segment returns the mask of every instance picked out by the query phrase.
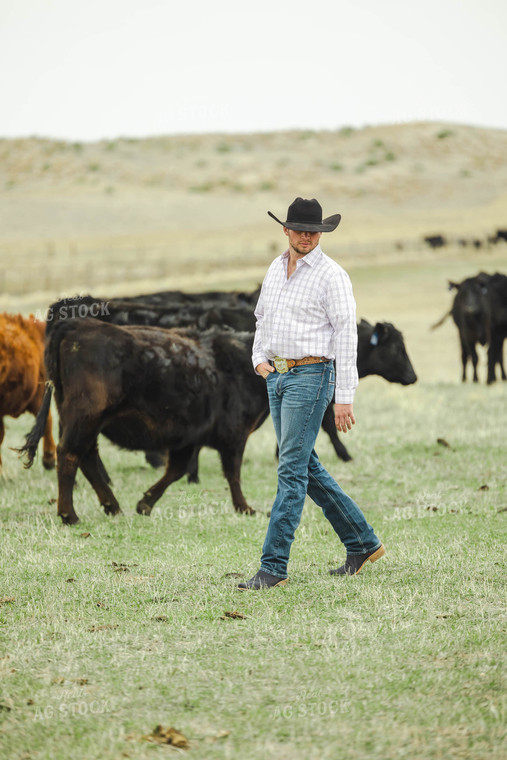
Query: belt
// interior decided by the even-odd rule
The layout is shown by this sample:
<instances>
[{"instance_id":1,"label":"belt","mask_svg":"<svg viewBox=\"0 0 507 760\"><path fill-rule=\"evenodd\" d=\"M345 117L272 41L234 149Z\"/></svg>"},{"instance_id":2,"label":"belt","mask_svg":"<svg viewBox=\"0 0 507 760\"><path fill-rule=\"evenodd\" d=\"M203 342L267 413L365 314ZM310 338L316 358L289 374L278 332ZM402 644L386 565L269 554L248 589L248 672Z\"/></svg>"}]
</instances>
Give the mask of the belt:
<instances>
[{"instance_id":1,"label":"belt","mask_svg":"<svg viewBox=\"0 0 507 760\"><path fill-rule=\"evenodd\" d=\"M299 359L287 359L279 357L275 357L272 361L277 372L281 374L288 372L288 370L298 366L329 362L330 360L325 357L317 357L310 356Z\"/></svg>"}]
</instances>

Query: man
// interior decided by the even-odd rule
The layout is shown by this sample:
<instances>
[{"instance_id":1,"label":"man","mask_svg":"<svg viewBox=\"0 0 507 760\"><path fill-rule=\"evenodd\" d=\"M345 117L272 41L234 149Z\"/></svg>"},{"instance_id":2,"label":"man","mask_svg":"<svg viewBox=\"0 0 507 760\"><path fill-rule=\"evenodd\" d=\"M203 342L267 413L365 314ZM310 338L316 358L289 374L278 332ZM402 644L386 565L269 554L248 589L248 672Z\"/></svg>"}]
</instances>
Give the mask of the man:
<instances>
[{"instance_id":1,"label":"man","mask_svg":"<svg viewBox=\"0 0 507 760\"><path fill-rule=\"evenodd\" d=\"M308 200L298 197L289 207L285 223L268 212L283 228L289 244L288 250L272 262L264 280L255 312L257 320L252 360L255 371L266 379L271 413L279 448L278 487L263 548L260 570L247 582L237 585L240 590L255 590L283 585L287 582L287 567L291 547L307 494L319 505L347 550L345 564L329 573L339 576L356 575L368 560L374 562L385 554L385 549L357 505L341 488L321 464L313 447L327 406L335 397L335 420L338 431L345 433L354 425L353 400L358 381L357 364L357 330L354 298L349 277L342 267L325 255L318 244L322 233L334 231L342 217L337 214L322 220L322 208L316 199Z\"/></svg>"}]
</instances>

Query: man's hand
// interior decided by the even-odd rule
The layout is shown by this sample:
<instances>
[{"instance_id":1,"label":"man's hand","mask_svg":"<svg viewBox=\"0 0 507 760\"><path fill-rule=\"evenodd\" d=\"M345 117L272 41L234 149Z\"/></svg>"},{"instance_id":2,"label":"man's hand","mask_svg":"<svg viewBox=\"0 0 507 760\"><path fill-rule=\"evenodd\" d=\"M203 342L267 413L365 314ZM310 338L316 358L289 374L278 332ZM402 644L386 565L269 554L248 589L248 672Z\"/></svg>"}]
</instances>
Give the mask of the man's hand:
<instances>
[{"instance_id":1,"label":"man's hand","mask_svg":"<svg viewBox=\"0 0 507 760\"><path fill-rule=\"evenodd\" d=\"M355 418L353 412L353 404L335 404L335 422L337 430L344 433L351 429L352 425L355 424Z\"/></svg>"},{"instance_id":2,"label":"man's hand","mask_svg":"<svg viewBox=\"0 0 507 760\"><path fill-rule=\"evenodd\" d=\"M268 374L273 372L276 370L268 363L270 362L262 362L255 368L258 373L265 379L268 377Z\"/></svg>"}]
</instances>

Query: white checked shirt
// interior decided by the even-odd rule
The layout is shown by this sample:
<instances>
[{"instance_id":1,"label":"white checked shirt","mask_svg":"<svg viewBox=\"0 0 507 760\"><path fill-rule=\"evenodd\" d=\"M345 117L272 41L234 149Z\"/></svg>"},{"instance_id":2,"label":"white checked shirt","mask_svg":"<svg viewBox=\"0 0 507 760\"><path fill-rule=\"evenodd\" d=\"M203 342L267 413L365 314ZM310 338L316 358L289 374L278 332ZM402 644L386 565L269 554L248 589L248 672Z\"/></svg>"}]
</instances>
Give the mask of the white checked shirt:
<instances>
[{"instance_id":1,"label":"white checked shirt","mask_svg":"<svg viewBox=\"0 0 507 760\"><path fill-rule=\"evenodd\" d=\"M358 382L357 363L357 338L356 307L349 276L341 266L324 254L318 244L312 251L297 261L296 269L288 280L287 273L289 254L288 250L272 262L265 276L255 312L257 322L252 354L252 360L254 368L264 361L272 360L277 356L288 359L298 359L308 356L325 357L336 360L336 379L335 402L346 404L352 403Z\"/></svg>"}]
</instances>

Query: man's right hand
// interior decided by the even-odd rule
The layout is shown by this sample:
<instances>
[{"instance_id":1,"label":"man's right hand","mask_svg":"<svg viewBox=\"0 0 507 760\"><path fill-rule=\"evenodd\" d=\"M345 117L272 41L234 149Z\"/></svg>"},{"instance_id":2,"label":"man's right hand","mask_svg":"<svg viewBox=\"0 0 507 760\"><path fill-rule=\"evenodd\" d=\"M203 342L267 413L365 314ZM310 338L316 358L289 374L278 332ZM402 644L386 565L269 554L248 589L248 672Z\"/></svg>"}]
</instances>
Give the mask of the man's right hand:
<instances>
[{"instance_id":1,"label":"man's right hand","mask_svg":"<svg viewBox=\"0 0 507 760\"><path fill-rule=\"evenodd\" d=\"M255 368L257 373L258 373L265 379L267 378L269 374L275 371L274 366L273 368L269 362L262 362Z\"/></svg>"},{"instance_id":2,"label":"man's right hand","mask_svg":"<svg viewBox=\"0 0 507 760\"><path fill-rule=\"evenodd\" d=\"M344 433L351 429L355 422L355 418L353 412L353 404L340 404L336 403L334 407L335 413L335 422L337 430Z\"/></svg>"}]
</instances>

